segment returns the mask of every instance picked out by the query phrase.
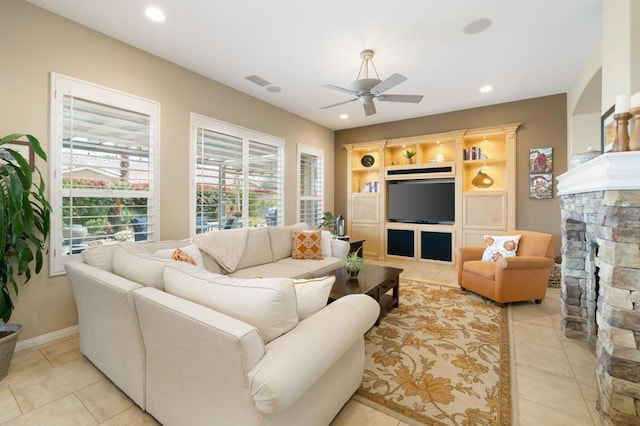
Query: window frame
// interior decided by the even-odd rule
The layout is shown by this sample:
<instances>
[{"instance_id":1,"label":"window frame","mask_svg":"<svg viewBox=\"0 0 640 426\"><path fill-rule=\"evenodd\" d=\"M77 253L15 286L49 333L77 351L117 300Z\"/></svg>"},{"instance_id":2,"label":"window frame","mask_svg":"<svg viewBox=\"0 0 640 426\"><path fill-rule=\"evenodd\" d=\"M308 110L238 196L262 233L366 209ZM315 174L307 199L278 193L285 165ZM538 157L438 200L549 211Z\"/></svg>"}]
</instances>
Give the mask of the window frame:
<instances>
[{"instance_id":1,"label":"window frame","mask_svg":"<svg viewBox=\"0 0 640 426\"><path fill-rule=\"evenodd\" d=\"M276 136L239 126L203 115L191 112L190 117L190 123L191 131L189 149L190 160L189 173L190 190L189 195L189 233L192 237L196 232L196 221L197 211L196 207L197 183L196 166L198 129L201 128L239 138L243 140L243 175L248 178L250 169L249 156L249 144L253 141L273 146L278 149L280 166L278 187L280 193L278 201L278 225L283 225L285 221L285 197L286 191L285 166L285 139ZM244 224L249 224L249 209L245 208L242 213L242 220ZM243 189L243 206L249 206L249 192Z\"/></svg>"},{"instance_id":2,"label":"window frame","mask_svg":"<svg viewBox=\"0 0 640 426\"><path fill-rule=\"evenodd\" d=\"M325 159L324 150L311 146L300 143L297 144L296 165L296 173L297 177L296 182L296 217L298 222L302 222L301 212L302 214L301 203L302 201L319 199L320 203L319 216L316 218L318 223L307 223L309 226L318 225L323 212L325 207ZM314 156L318 158L320 162L320 170L322 181L319 185L321 194L320 197L314 196L303 196L301 193L302 186L301 177L301 159L303 154Z\"/></svg>"},{"instance_id":3,"label":"window frame","mask_svg":"<svg viewBox=\"0 0 640 426\"><path fill-rule=\"evenodd\" d=\"M63 239L63 199L65 192L63 186L63 174L64 96L69 95L89 101L150 116L149 133L149 163L153 170L150 179L152 183L148 197L154 206L153 210L148 214L154 218L148 224L149 235L154 235L149 241L160 240L160 152L160 120L161 116L160 103L134 95L53 72L50 72L50 81L49 180L49 198L52 206L50 243L50 263L49 272L50 276L65 275L64 266L67 262L81 260L81 254L64 254L61 250ZM122 195L127 198L140 194L135 191L108 191L114 195ZM83 190L76 191L82 196Z\"/></svg>"}]
</instances>

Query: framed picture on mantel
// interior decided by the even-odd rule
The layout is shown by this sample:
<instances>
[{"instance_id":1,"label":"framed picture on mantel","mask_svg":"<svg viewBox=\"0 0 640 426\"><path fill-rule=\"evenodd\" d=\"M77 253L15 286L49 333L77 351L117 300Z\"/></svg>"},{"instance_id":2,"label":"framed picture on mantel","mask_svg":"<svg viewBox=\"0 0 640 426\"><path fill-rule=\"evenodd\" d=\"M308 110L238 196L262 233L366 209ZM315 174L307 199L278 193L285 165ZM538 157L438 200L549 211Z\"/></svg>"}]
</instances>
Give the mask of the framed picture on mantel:
<instances>
[{"instance_id":1,"label":"framed picture on mantel","mask_svg":"<svg viewBox=\"0 0 640 426\"><path fill-rule=\"evenodd\" d=\"M611 149L616 136L616 126L614 118L613 118L615 106L611 106L601 117L601 153L609 152Z\"/></svg>"}]
</instances>

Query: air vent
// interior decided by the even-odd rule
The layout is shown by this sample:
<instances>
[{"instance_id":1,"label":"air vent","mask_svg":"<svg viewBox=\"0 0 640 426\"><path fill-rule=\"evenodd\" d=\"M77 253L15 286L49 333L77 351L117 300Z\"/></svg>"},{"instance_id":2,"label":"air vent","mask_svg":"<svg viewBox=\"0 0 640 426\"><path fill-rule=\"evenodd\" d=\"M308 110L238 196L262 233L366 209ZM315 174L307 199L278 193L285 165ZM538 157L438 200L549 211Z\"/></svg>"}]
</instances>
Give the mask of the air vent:
<instances>
[{"instance_id":1,"label":"air vent","mask_svg":"<svg viewBox=\"0 0 640 426\"><path fill-rule=\"evenodd\" d=\"M251 76L247 76L246 79L262 87L269 85L271 83L256 75L249 75Z\"/></svg>"}]
</instances>

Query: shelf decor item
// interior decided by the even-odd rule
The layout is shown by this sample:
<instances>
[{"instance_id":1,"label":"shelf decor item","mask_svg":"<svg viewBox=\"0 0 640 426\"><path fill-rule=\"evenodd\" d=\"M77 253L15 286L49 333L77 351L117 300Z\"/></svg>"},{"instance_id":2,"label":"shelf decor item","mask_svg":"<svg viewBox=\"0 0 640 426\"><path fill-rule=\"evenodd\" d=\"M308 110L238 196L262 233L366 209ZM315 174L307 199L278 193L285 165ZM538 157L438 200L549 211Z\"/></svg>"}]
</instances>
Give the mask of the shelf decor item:
<instances>
[{"instance_id":1,"label":"shelf decor item","mask_svg":"<svg viewBox=\"0 0 640 426\"><path fill-rule=\"evenodd\" d=\"M636 92L631 98L630 103L630 113L634 116L630 126L632 129L630 133L629 148L630 151L636 151L640 150L640 92Z\"/></svg>"},{"instance_id":2,"label":"shelf decor item","mask_svg":"<svg viewBox=\"0 0 640 426\"><path fill-rule=\"evenodd\" d=\"M632 116L630 113L630 94L627 93L616 96L615 108L613 117L615 121L616 132L611 151L614 152L622 152L629 151L629 134L628 130L629 126L629 121Z\"/></svg>"},{"instance_id":3,"label":"shelf decor item","mask_svg":"<svg viewBox=\"0 0 640 426\"><path fill-rule=\"evenodd\" d=\"M482 170L479 170L477 174L471 182L473 186L480 188L487 188L491 187L494 183L494 180L487 174Z\"/></svg>"},{"instance_id":4,"label":"shelf decor item","mask_svg":"<svg viewBox=\"0 0 640 426\"><path fill-rule=\"evenodd\" d=\"M372 155L368 154L366 154L361 158L361 162L362 166L367 167L372 167L375 163L375 159Z\"/></svg>"},{"instance_id":5,"label":"shelf decor item","mask_svg":"<svg viewBox=\"0 0 640 426\"><path fill-rule=\"evenodd\" d=\"M405 157L407 164L411 164L413 162L413 158L416 154L416 151L409 149L402 153L402 156Z\"/></svg>"}]
</instances>

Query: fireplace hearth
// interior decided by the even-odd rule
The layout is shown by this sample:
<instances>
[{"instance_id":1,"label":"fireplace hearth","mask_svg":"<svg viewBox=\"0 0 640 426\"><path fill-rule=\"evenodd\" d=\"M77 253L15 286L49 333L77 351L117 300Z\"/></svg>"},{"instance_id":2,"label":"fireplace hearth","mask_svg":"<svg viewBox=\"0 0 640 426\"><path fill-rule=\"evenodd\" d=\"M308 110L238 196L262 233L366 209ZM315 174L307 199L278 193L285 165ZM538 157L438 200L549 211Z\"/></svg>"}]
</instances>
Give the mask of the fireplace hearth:
<instances>
[{"instance_id":1,"label":"fireplace hearth","mask_svg":"<svg viewBox=\"0 0 640 426\"><path fill-rule=\"evenodd\" d=\"M598 384L600 417L604 425L640 424L640 151L604 154L558 177L558 193L560 197L562 244L562 330L567 337L585 340L597 358L596 376Z\"/></svg>"}]
</instances>

